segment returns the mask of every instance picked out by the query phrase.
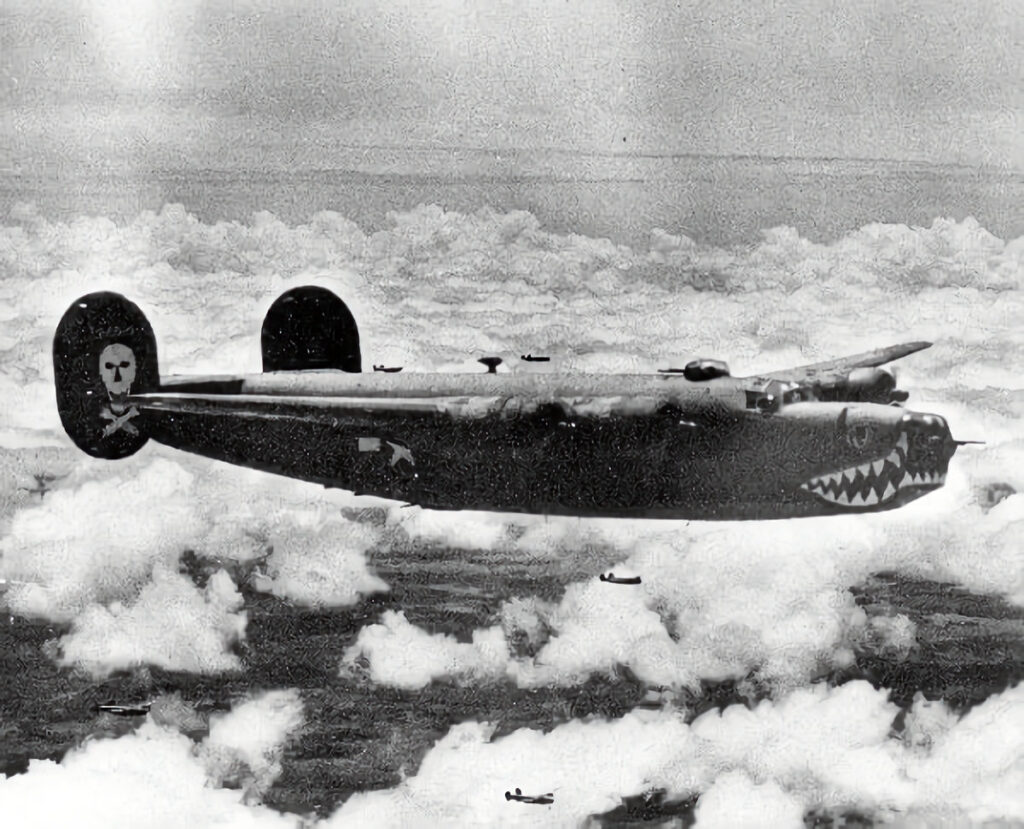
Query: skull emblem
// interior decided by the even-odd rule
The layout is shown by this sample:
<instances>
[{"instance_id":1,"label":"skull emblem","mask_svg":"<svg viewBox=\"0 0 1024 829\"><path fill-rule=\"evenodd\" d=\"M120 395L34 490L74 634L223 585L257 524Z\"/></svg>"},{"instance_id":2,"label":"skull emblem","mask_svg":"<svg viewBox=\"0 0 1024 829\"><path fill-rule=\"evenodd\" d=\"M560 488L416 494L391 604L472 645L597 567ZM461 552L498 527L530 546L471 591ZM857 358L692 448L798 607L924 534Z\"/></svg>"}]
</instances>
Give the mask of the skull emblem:
<instances>
[{"instance_id":1,"label":"skull emblem","mask_svg":"<svg viewBox=\"0 0 1024 829\"><path fill-rule=\"evenodd\" d=\"M123 344L115 343L104 348L99 357L99 369L101 378L107 390L111 404L111 410L116 414L123 414L127 397L136 374L136 363L135 356L132 350Z\"/></svg>"}]
</instances>

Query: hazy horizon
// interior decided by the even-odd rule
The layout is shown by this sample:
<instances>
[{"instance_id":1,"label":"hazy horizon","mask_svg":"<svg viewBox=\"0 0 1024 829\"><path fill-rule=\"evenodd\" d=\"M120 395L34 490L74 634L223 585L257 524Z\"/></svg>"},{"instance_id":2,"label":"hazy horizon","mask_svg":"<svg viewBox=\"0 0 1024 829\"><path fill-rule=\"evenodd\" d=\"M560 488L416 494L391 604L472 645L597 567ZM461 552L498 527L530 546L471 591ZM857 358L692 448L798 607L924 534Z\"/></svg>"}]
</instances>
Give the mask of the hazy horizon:
<instances>
[{"instance_id":1,"label":"hazy horizon","mask_svg":"<svg viewBox=\"0 0 1024 829\"><path fill-rule=\"evenodd\" d=\"M785 0L763 7L725 0L712 7L696 2L597 0L584 8L535 0L437 0L351 3L188 0L177 3L82 0L74 3L10 0L0 14L0 104L8 116L0 126L0 166L111 165L130 170L139 178L155 167L201 168L223 164L256 169L266 164L337 167L344 146L414 146L495 148L499 152L551 146L564 153L700 154L849 159L877 158L1024 169L1024 59L1018 45L1024 38L1024 21L1014 3L922 0L896 5Z\"/></svg>"}]
</instances>

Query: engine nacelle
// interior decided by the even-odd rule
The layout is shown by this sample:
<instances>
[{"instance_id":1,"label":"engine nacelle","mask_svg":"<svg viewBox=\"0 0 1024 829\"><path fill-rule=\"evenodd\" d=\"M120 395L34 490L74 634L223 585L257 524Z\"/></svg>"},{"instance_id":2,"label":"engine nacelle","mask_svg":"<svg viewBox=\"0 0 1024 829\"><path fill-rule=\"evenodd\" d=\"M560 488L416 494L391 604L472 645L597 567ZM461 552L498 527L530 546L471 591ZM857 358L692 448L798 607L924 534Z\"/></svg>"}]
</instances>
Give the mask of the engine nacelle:
<instances>
[{"instance_id":1,"label":"engine nacelle","mask_svg":"<svg viewBox=\"0 0 1024 829\"><path fill-rule=\"evenodd\" d=\"M822 385L818 391L819 399L829 401L867 402L884 404L899 403L907 399L909 393L896 389L897 382L895 374L891 369L880 367L860 367L851 370L844 380L837 380Z\"/></svg>"},{"instance_id":2,"label":"engine nacelle","mask_svg":"<svg viewBox=\"0 0 1024 829\"><path fill-rule=\"evenodd\" d=\"M267 314L262 327L261 340L264 372L321 369L336 369L348 372L361 372L360 338L356 321L344 302L328 289L314 286L303 286L286 292L274 302Z\"/></svg>"},{"instance_id":3,"label":"engine nacelle","mask_svg":"<svg viewBox=\"0 0 1024 829\"><path fill-rule=\"evenodd\" d=\"M857 389L872 395L886 396L896 388L896 379L894 373L889 369L878 367L863 367L854 369L848 375L848 382L850 390Z\"/></svg>"},{"instance_id":4,"label":"engine nacelle","mask_svg":"<svg viewBox=\"0 0 1024 829\"><path fill-rule=\"evenodd\" d=\"M685 366L683 372L686 379L692 382L704 382L715 378L731 376L728 366L724 361L709 359L699 359L690 362Z\"/></svg>"}]
</instances>

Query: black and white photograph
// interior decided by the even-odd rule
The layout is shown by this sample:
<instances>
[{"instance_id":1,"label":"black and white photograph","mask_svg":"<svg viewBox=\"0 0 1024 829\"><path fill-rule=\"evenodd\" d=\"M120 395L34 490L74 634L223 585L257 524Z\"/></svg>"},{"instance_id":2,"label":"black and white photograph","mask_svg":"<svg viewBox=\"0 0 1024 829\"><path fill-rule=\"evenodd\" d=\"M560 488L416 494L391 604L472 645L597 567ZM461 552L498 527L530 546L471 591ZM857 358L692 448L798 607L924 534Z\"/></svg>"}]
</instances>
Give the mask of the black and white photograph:
<instances>
[{"instance_id":1,"label":"black and white photograph","mask_svg":"<svg viewBox=\"0 0 1024 829\"><path fill-rule=\"evenodd\" d=\"M1024 3L1002 0L0 0L0 825L7 829L339 829L489 827L768 829L1024 827L1024 45Z\"/></svg>"}]
</instances>

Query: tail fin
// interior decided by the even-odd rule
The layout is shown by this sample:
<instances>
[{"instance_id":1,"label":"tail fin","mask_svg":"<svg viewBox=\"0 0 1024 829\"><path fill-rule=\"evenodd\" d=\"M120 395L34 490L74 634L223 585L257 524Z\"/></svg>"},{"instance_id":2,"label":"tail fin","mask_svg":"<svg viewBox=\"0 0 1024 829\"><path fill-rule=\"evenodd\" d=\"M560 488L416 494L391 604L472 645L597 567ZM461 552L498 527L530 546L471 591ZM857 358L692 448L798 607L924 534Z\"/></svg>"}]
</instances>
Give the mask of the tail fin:
<instances>
[{"instance_id":1,"label":"tail fin","mask_svg":"<svg viewBox=\"0 0 1024 829\"><path fill-rule=\"evenodd\" d=\"M147 441L138 410L128 402L129 394L156 390L160 386L156 342L150 324L140 309L124 297L113 292L98 292L81 297L67 309L55 331L53 346L54 371L58 411L65 430L78 447L93 457L111 459L122 458L137 452Z\"/></svg>"},{"instance_id":2,"label":"tail fin","mask_svg":"<svg viewBox=\"0 0 1024 829\"><path fill-rule=\"evenodd\" d=\"M287 291L272 304L264 320L261 336L264 372L322 369L336 369L357 373L361 371L360 337L356 321L345 303L331 291L317 286L303 286Z\"/></svg>"}]
</instances>

